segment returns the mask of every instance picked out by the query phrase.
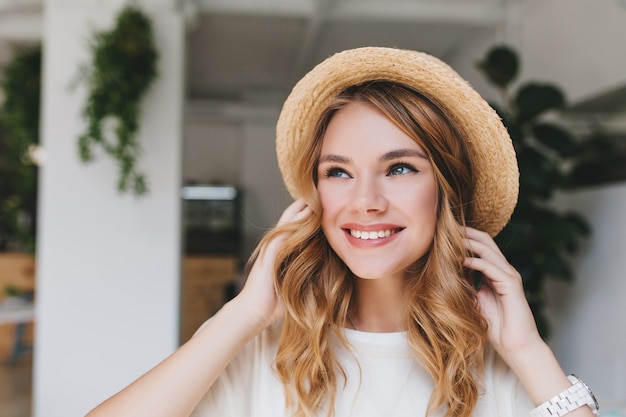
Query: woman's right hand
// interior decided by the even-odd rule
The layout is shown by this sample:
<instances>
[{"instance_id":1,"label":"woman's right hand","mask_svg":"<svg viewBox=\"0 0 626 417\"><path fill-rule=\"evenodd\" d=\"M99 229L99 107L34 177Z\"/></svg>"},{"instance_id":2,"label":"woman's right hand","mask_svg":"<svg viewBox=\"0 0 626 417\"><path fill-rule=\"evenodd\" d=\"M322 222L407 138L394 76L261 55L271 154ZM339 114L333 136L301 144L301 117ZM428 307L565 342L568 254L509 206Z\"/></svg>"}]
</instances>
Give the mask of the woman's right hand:
<instances>
[{"instance_id":1,"label":"woman's right hand","mask_svg":"<svg viewBox=\"0 0 626 417\"><path fill-rule=\"evenodd\" d=\"M243 289L233 301L240 302L240 308L244 308L259 321L259 325L264 328L270 325L283 316L283 305L275 287L275 259L288 234L286 232L277 235L262 248L250 271ZM298 199L285 209L278 222L278 226L294 221L300 220L312 214L311 210L302 199Z\"/></svg>"}]
</instances>

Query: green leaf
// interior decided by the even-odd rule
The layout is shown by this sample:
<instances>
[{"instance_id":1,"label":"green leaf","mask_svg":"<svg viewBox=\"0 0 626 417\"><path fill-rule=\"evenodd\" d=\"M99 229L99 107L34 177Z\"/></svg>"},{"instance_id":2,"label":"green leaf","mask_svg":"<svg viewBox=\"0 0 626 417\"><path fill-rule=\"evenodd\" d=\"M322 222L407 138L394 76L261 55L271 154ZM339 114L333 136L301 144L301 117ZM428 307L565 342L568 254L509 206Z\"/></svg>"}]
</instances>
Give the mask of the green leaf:
<instances>
[{"instance_id":1,"label":"green leaf","mask_svg":"<svg viewBox=\"0 0 626 417\"><path fill-rule=\"evenodd\" d=\"M580 214L572 212L568 212L563 215L563 219L568 225L576 236L587 238L590 237L592 232L591 227L585 218L580 215Z\"/></svg>"},{"instance_id":2,"label":"green leaf","mask_svg":"<svg viewBox=\"0 0 626 417\"><path fill-rule=\"evenodd\" d=\"M549 322L544 313L539 309L543 306L532 308L535 306L531 305L531 310L533 310L534 317L537 328L539 333L544 340L550 339L551 331L551 327Z\"/></svg>"},{"instance_id":3,"label":"green leaf","mask_svg":"<svg viewBox=\"0 0 626 417\"><path fill-rule=\"evenodd\" d=\"M626 181L626 155L615 155L611 156L607 156L589 161L578 162L570 172L567 178L567 186L570 188L575 188L613 183Z\"/></svg>"},{"instance_id":4,"label":"green leaf","mask_svg":"<svg viewBox=\"0 0 626 417\"><path fill-rule=\"evenodd\" d=\"M526 147L519 152L518 157L520 173L520 194L527 193L531 195L545 200L551 197L556 184L560 183L560 174L554 162L538 151L534 148Z\"/></svg>"},{"instance_id":5,"label":"green leaf","mask_svg":"<svg viewBox=\"0 0 626 417\"><path fill-rule=\"evenodd\" d=\"M39 113L41 74L41 45L37 45L17 52L13 60L6 66L0 86L4 93L5 99L2 108L2 120L9 130L9 134L28 144L35 144L39 142Z\"/></svg>"},{"instance_id":6,"label":"green leaf","mask_svg":"<svg viewBox=\"0 0 626 417\"><path fill-rule=\"evenodd\" d=\"M12 59L3 69L0 85L4 98L0 112L0 250L15 250L33 253L36 233L37 203L37 169L28 156L29 148L39 142L39 134L41 75L41 45L37 45L16 51Z\"/></svg>"},{"instance_id":7,"label":"green leaf","mask_svg":"<svg viewBox=\"0 0 626 417\"><path fill-rule=\"evenodd\" d=\"M528 260L524 266L517 269L521 272L523 271L526 273L521 273L523 280L523 284L530 304L538 304L542 298L540 294L543 288L544 276L543 272L532 268L532 266Z\"/></svg>"},{"instance_id":8,"label":"green leaf","mask_svg":"<svg viewBox=\"0 0 626 417\"><path fill-rule=\"evenodd\" d=\"M542 256L539 265L542 271L552 277L561 279L567 282L571 282L573 279L573 272L568 262L556 251L552 251Z\"/></svg>"},{"instance_id":9,"label":"green leaf","mask_svg":"<svg viewBox=\"0 0 626 417\"><path fill-rule=\"evenodd\" d=\"M543 123L533 126L532 131L535 138L541 143L556 152L562 157L568 157L574 155L578 149L577 144L570 134L565 130L560 127L553 124L546 123Z\"/></svg>"},{"instance_id":10,"label":"green leaf","mask_svg":"<svg viewBox=\"0 0 626 417\"><path fill-rule=\"evenodd\" d=\"M518 147L525 142L525 137L524 132L521 125L515 120L506 120L505 125L512 140L514 144Z\"/></svg>"},{"instance_id":11,"label":"green leaf","mask_svg":"<svg viewBox=\"0 0 626 417\"><path fill-rule=\"evenodd\" d=\"M538 236L552 248L561 247L572 241L577 240L580 232L579 225L571 223L563 216L550 212L549 215L542 219L538 219L537 230Z\"/></svg>"},{"instance_id":12,"label":"green leaf","mask_svg":"<svg viewBox=\"0 0 626 417\"><path fill-rule=\"evenodd\" d=\"M488 53L484 60L476 64L477 68L480 69L490 82L501 88L505 88L517 75L519 70L519 60L515 51L507 46L502 45L492 48Z\"/></svg>"},{"instance_id":13,"label":"green leaf","mask_svg":"<svg viewBox=\"0 0 626 417\"><path fill-rule=\"evenodd\" d=\"M518 109L518 113L520 121L528 121L543 113L548 110L562 108L565 106L565 99L564 95L559 88L551 84L529 83L520 88L515 98L515 103Z\"/></svg>"}]
</instances>

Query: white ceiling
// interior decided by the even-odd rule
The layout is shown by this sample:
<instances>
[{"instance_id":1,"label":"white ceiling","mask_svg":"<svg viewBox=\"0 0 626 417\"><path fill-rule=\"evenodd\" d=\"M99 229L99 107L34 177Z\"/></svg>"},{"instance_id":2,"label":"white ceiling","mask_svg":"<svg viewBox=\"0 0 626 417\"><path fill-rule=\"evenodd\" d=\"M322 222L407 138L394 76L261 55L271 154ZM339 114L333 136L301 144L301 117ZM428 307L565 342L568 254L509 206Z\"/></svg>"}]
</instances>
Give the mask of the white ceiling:
<instances>
[{"instance_id":1,"label":"white ceiling","mask_svg":"<svg viewBox=\"0 0 626 417\"><path fill-rule=\"evenodd\" d=\"M296 81L309 69L324 58L340 50L364 45L391 46L421 50L447 60L468 40L501 27L506 17L506 7L512 0L177 0L178 7L188 16L187 69L187 96L193 100L211 100L246 103L280 103ZM25 42L41 39L41 26L42 0L0 0L0 66L7 56L7 46L17 42Z\"/></svg>"},{"instance_id":2,"label":"white ceiling","mask_svg":"<svg viewBox=\"0 0 626 417\"><path fill-rule=\"evenodd\" d=\"M500 0L198 0L195 17L188 34L188 96L193 99L210 99L254 102L272 100L280 101L293 85L304 73L326 57L340 50L361 46L391 46L425 51L444 59L448 58L469 39L494 30L501 25L505 18L506 1Z\"/></svg>"}]
</instances>

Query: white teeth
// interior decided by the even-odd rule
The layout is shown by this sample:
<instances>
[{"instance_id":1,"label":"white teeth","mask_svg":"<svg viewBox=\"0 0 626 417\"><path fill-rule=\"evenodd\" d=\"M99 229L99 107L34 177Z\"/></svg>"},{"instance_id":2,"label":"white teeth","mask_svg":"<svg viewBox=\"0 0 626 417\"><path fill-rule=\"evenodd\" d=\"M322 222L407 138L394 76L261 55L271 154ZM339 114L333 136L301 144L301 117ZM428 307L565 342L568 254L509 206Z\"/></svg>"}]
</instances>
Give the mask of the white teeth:
<instances>
[{"instance_id":1,"label":"white teeth","mask_svg":"<svg viewBox=\"0 0 626 417\"><path fill-rule=\"evenodd\" d=\"M387 230L371 231L367 231L351 230L350 232L353 237L360 239L367 240L371 240L385 237L389 237L392 233L392 229L385 229Z\"/></svg>"}]
</instances>

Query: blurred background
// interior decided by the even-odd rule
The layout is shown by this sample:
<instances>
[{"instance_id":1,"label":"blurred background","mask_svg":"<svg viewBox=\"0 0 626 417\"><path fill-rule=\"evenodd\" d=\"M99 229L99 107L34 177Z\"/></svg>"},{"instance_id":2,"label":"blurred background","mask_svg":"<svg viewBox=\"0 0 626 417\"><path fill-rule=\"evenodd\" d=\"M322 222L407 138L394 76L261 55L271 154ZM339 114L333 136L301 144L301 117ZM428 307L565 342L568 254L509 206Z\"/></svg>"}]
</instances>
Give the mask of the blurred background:
<instances>
[{"instance_id":1,"label":"blurred background","mask_svg":"<svg viewBox=\"0 0 626 417\"><path fill-rule=\"evenodd\" d=\"M626 406L626 151L626 2L621 0L275 0L0 0L0 415L4 417L54 417L82 415L156 364L180 345L240 287L242 267L258 241L290 201L282 183L275 159L275 124L284 99L298 79L327 56L344 49L362 46L389 46L420 50L441 58L461 74L500 112L513 138L520 162L522 188L519 207L499 242L524 277L528 296L543 334L567 372L579 374L592 387L604 410L621 416Z\"/></svg>"}]
</instances>

